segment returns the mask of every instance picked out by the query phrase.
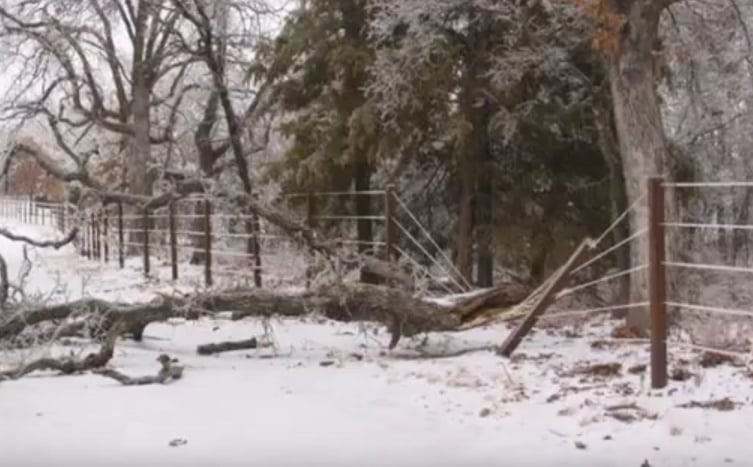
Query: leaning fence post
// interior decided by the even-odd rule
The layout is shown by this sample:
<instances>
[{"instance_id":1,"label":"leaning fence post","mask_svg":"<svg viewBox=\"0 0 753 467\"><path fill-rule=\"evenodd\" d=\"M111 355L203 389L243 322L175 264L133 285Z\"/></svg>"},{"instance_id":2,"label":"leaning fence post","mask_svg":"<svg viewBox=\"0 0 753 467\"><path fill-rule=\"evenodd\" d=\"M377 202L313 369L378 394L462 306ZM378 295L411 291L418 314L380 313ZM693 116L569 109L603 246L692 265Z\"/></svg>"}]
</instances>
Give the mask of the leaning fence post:
<instances>
[{"instance_id":1,"label":"leaning fence post","mask_svg":"<svg viewBox=\"0 0 753 467\"><path fill-rule=\"evenodd\" d=\"M209 199L205 199L203 212L204 216L204 225L205 229L204 236L205 262L205 284L207 287L211 287L213 283L212 276L212 243L211 212L211 204Z\"/></svg>"},{"instance_id":2,"label":"leaning fence post","mask_svg":"<svg viewBox=\"0 0 753 467\"><path fill-rule=\"evenodd\" d=\"M150 257L149 232L150 228L149 223L150 217L148 208L144 206L143 215L143 224L142 228L143 242L143 261L144 275L148 276L150 272Z\"/></svg>"},{"instance_id":3,"label":"leaning fence post","mask_svg":"<svg viewBox=\"0 0 753 467\"><path fill-rule=\"evenodd\" d=\"M169 235L170 251L172 274L172 280L178 280L178 269L177 246L177 240L175 220L175 210L174 201L170 201L168 208Z\"/></svg>"},{"instance_id":4,"label":"leaning fence post","mask_svg":"<svg viewBox=\"0 0 753 467\"><path fill-rule=\"evenodd\" d=\"M391 262L395 255L395 247L396 235L394 218L395 204L395 189L393 185L388 185L385 190L384 211L386 231L385 238L386 247L385 248L385 261Z\"/></svg>"},{"instance_id":5,"label":"leaning fence post","mask_svg":"<svg viewBox=\"0 0 753 467\"><path fill-rule=\"evenodd\" d=\"M119 266L122 270L124 267L124 237L123 214L123 205L120 201L117 203L118 231L118 237L119 259Z\"/></svg>"},{"instance_id":6,"label":"leaning fence post","mask_svg":"<svg viewBox=\"0 0 753 467\"><path fill-rule=\"evenodd\" d=\"M667 331L666 306L665 233L665 195L662 177L653 177L648 180L648 241L649 245L648 274L649 303L651 332L651 380L652 388L659 389L667 386L667 345L666 341Z\"/></svg>"}]
</instances>

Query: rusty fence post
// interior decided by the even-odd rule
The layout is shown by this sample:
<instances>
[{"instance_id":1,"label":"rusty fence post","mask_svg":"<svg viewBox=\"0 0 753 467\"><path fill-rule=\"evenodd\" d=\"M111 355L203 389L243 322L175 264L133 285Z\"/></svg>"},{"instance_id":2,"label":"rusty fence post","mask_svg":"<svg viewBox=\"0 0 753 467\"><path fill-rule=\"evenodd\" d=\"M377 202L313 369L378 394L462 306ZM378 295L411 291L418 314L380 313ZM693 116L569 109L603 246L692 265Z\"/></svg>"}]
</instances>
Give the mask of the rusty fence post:
<instances>
[{"instance_id":1,"label":"rusty fence post","mask_svg":"<svg viewBox=\"0 0 753 467\"><path fill-rule=\"evenodd\" d=\"M84 220L83 220L85 228L86 234L86 239L85 254L87 259L92 260L92 237L91 224L89 216L84 212Z\"/></svg>"},{"instance_id":2,"label":"rusty fence post","mask_svg":"<svg viewBox=\"0 0 753 467\"><path fill-rule=\"evenodd\" d=\"M168 208L168 220L170 252L172 275L172 280L177 280L179 276L178 268L177 247L177 239L175 219L175 201L170 201Z\"/></svg>"},{"instance_id":3,"label":"rusty fence post","mask_svg":"<svg viewBox=\"0 0 753 467\"><path fill-rule=\"evenodd\" d=\"M103 233L104 261L106 264L109 263L109 224L110 220L109 215L107 208L104 209L102 228L103 226Z\"/></svg>"},{"instance_id":4,"label":"rusty fence post","mask_svg":"<svg viewBox=\"0 0 753 467\"><path fill-rule=\"evenodd\" d=\"M658 389L665 387L668 381L667 370L667 353L666 278L665 260L666 256L665 243L665 195L662 177L653 177L648 180L648 241L649 245L648 260L648 279L651 338L651 388Z\"/></svg>"},{"instance_id":5,"label":"rusty fence post","mask_svg":"<svg viewBox=\"0 0 753 467\"><path fill-rule=\"evenodd\" d=\"M143 211L143 224L142 228L143 242L143 263L144 275L148 277L150 273L150 240L149 236L150 230L150 224L149 226L150 216L149 210L146 206Z\"/></svg>"},{"instance_id":6,"label":"rusty fence post","mask_svg":"<svg viewBox=\"0 0 753 467\"><path fill-rule=\"evenodd\" d=\"M94 240L94 259L101 262L101 239L100 216L98 212L92 214L92 225L94 232L93 238Z\"/></svg>"},{"instance_id":7,"label":"rusty fence post","mask_svg":"<svg viewBox=\"0 0 753 467\"><path fill-rule=\"evenodd\" d=\"M86 235L86 231L85 218L81 221L78 226L80 230L79 231L79 250L81 256L84 257L86 254L86 244L87 240Z\"/></svg>"},{"instance_id":8,"label":"rusty fence post","mask_svg":"<svg viewBox=\"0 0 753 467\"><path fill-rule=\"evenodd\" d=\"M395 211L395 189L393 185L388 185L385 191L384 208L385 226L385 261L391 262L395 256L396 230L396 226L394 221Z\"/></svg>"},{"instance_id":9,"label":"rusty fence post","mask_svg":"<svg viewBox=\"0 0 753 467\"><path fill-rule=\"evenodd\" d=\"M261 226L259 217L255 214L252 214L252 229L253 233L252 237L253 247L254 271L254 281L255 287L260 288L262 287L262 266L261 253L260 234ZM257 200L259 195L254 195Z\"/></svg>"},{"instance_id":10,"label":"rusty fence post","mask_svg":"<svg viewBox=\"0 0 753 467\"><path fill-rule=\"evenodd\" d=\"M205 266L205 283L206 287L210 287L213 285L212 270L212 238L211 215L211 203L209 199L205 199L203 204L204 224L205 230L204 234Z\"/></svg>"},{"instance_id":11,"label":"rusty fence post","mask_svg":"<svg viewBox=\"0 0 753 467\"><path fill-rule=\"evenodd\" d=\"M117 220L118 230L119 266L122 270L124 267L124 242L123 209L123 204L119 201L117 205Z\"/></svg>"}]
</instances>

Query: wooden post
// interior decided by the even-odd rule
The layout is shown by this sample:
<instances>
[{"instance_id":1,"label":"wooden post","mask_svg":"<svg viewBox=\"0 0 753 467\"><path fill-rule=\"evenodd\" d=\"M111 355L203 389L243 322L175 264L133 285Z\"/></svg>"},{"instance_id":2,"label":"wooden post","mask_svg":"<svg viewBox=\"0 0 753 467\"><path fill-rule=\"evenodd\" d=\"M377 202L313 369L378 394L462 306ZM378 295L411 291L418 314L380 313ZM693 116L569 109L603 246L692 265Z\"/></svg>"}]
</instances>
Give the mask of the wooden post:
<instances>
[{"instance_id":1,"label":"wooden post","mask_svg":"<svg viewBox=\"0 0 753 467\"><path fill-rule=\"evenodd\" d=\"M178 280L178 269L177 246L177 240L175 220L175 205L174 201L170 201L168 208L169 235L170 251L172 274L172 280Z\"/></svg>"},{"instance_id":2,"label":"wooden post","mask_svg":"<svg viewBox=\"0 0 753 467\"><path fill-rule=\"evenodd\" d=\"M212 272L212 250L211 252L212 244L211 211L211 204L209 199L204 199L204 210L203 208L205 230L204 235L205 263L205 285L210 288L213 285Z\"/></svg>"},{"instance_id":3,"label":"wooden post","mask_svg":"<svg viewBox=\"0 0 753 467\"><path fill-rule=\"evenodd\" d=\"M313 232L316 226L315 217L316 208L315 203L315 199L312 192L309 190L306 196L306 201L307 205L306 212L306 226ZM308 290L311 284L312 270L312 264L308 264L306 272L306 289Z\"/></svg>"},{"instance_id":4,"label":"wooden post","mask_svg":"<svg viewBox=\"0 0 753 467\"><path fill-rule=\"evenodd\" d=\"M260 288L262 287L262 273L261 266L262 268L260 239L259 237L260 233L260 222L259 218L256 214L252 214L252 229L253 233L252 237L253 247L254 271L254 281L255 287Z\"/></svg>"},{"instance_id":5,"label":"wooden post","mask_svg":"<svg viewBox=\"0 0 753 467\"><path fill-rule=\"evenodd\" d=\"M552 277L548 281L548 283L537 300L533 305L530 312L510 334L499 348L497 353L506 357L510 357L514 351L534 326L539 318L554 301L558 292L563 289L571 277L570 273L578 266L586 261L591 250L592 241L587 239L581 243L562 268Z\"/></svg>"},{"instance_id":6,"label":"wooden post","mask_svg":"<svg viewBox=\"0 0 753 467\"><path fill-rule=\"evenodd\" d=\"M386 229L385 240L386 245L384 261L391 262L395 256L396 231L394 219L395 205L395 190L393 184L386 187L384 203L385 229Z\"/></svg>"},{"instance_id":7,"label":"wooden post","mask_svg":"<svg viewBox=\"0 0 753 467\"><path fill-rule=\"evenodd\" d=\"M105 208L103 218L103 222L102 227L103 225L104 257L104 262L107 264L109 261L109 217L108 213L107 208Z\"/></svg>"},{"instance_id":8,"label":"wooden post","mask_svg":"<svg viewBox=\"0 0 753 467\"><path fill-rule=\"evenodd\" d=\"M150 217L148 208L144 208L143 213L143 224L142 228L143 242L143 261L144 275L148 277L150 272L150 261L149 234L150 228L149 223Z\"/></svg>"},{"instance_id":9,"label":"wooden post","mask_svg":"<svg viewBox=\"0 0 753 467\"><path fill-rule=\"evenodd\" d=\"M124 239L123 212L123 206L122 202L118 202L117 206L118 228L118 236L119 258L119 266L122 270L124 267Z\"/></svg>"},{"instance_id":10,"label":"wooden post","mask_svg":"<svg viewBox=\"0 0 753 467\"><path fill-rule=\"evenodd\" d=\"M86 218L83 216L80 231L80 253L82 257L86 257L86 245L88 240L87 237Z\"/></svg>"},{"instance_id":11,"label":"wooden post","mask_svg":"<svg viewBox=\"0 0 753 467\"><path fill-rule=\"evenodd\" d=\"M649 258L648 280L651 333L651 380L652 388L657 389L664 388L668 383L667 368L667 326L666 309L665 230L664 226L665 218L665 205L663 181L662 177L653 177L648 180L648 208L649 222L648 226Z\"/></svg>"},{"instance_id":12,"label":"wooden post","mask_svg":"<svg viewBox=\"0 0 753 467\"><path fill-rule=\"evenodd\" d=\"M92 235L90 217L84 214L84 219L86 234L86 245L85 250L87 259L92 259Z\"/></svg>"},{"instance_id":13,"label":"wooden post","mask_svg":"<svg viewBox=\"0 0 753 467\"><path fill-rule=\"evenodd\" d=\"M101 262L101 236L100 221L100 217L99 213L92 213L92 226L94 233L93 237L94 243L94 259Z\"/></svg>"}]
</instances>

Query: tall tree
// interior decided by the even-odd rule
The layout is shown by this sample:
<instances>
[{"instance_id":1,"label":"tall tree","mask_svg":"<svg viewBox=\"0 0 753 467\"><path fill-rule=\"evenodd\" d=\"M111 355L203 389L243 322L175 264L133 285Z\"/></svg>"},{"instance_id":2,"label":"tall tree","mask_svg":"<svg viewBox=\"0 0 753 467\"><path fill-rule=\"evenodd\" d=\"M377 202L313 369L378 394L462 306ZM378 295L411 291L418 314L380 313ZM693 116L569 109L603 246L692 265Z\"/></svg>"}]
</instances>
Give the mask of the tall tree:
<instances>
[{"instance_id":1,"label":"tall tree","mask_svg":"<svg viewBox=\"0 0 753 467\"><path fill-rule=\"evenodd\" d=\"M592 116L584 117L588 124L583 128L584 111L591 105L591 69L595 68L588 59L581 59L582 36L589 28L572 6L558 4L553 10L546 2L502 3L483 0L436 2L380 0L376 4L377 15L372 24L372 35L378 44L377 61L370 89L385 127L402 146L398 148L407 158L417 158L421 153L450 158L445 162L452 167L452 180L457 186L455 242L456 262L461 274L470 282L475 262L477 285L491 285L494 262L494 223L501 215L492 208L505 191L510 195L516 184L501 186L499 181L511 174L498 171L503 161L516 159L530 150L555 153L554 145L531 144L534 138L548 141L583 140L590 137Z\"/></svg>"},{"instance_id":2,"label":"tall tree","mask_svg":"<svg viewBox=\"0 0 753 467\"><path fill-rule=\"evenodd\" d=\"M373 164L378 152L378 130L372 107L363 90L368 80L368 68L373 60L373 48L368 39L369 11L367 0L314 0L301 2L287 19L280 34L256 69L256 76L274 82L274 92L281 110L288 113L281 131L291 139L291 146L286 157L284 173L290 174L286 184L305 190L315 190L322 187L368 191L372 185ZM360 252L368 250L373 239L372 221L368 218L372 213L371 197L359 195L353 200L357 222L358 247ZM368 280L372 279L366 272L361 278Z\"/></svg>"}]
</instances>

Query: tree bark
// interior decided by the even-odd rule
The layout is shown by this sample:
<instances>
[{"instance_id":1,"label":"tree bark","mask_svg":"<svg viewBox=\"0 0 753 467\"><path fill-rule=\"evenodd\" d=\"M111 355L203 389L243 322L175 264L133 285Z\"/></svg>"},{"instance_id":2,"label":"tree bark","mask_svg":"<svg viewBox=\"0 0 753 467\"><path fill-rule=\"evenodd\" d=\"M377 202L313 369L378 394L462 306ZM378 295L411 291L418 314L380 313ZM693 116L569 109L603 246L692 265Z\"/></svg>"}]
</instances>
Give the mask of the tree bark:
<instances>
[{"instance_id":1,"label":"tree bark","mask_svg":"<svg viewBox=\"0 0 753 467\"><path fill-rule=\"evenodd\" d=\"M618 50L611 52L607 63L617 132L628 201L630 205L645 193L647 176L665 174L667 151L665 135L657 92L653 49L658 37L659 20L663 9L668 2L649 0L635 0L628 2L610 2L611 12L624 16L626 22L620 32ZM631 276L631 301L635 302L647 300L647 275L644 270ZM631 262L634 267L647 263L648 237L644 235L631 244ZM648 223L647 203L641 203L629 215L632 231L646 228ZM628 312L628 324L646 329L648 325L647 310L638 308ZM673 212L672 197L668 195L669 212ZM667 242L671 249L673 243Z\"/></svg>"}]
</instances>

